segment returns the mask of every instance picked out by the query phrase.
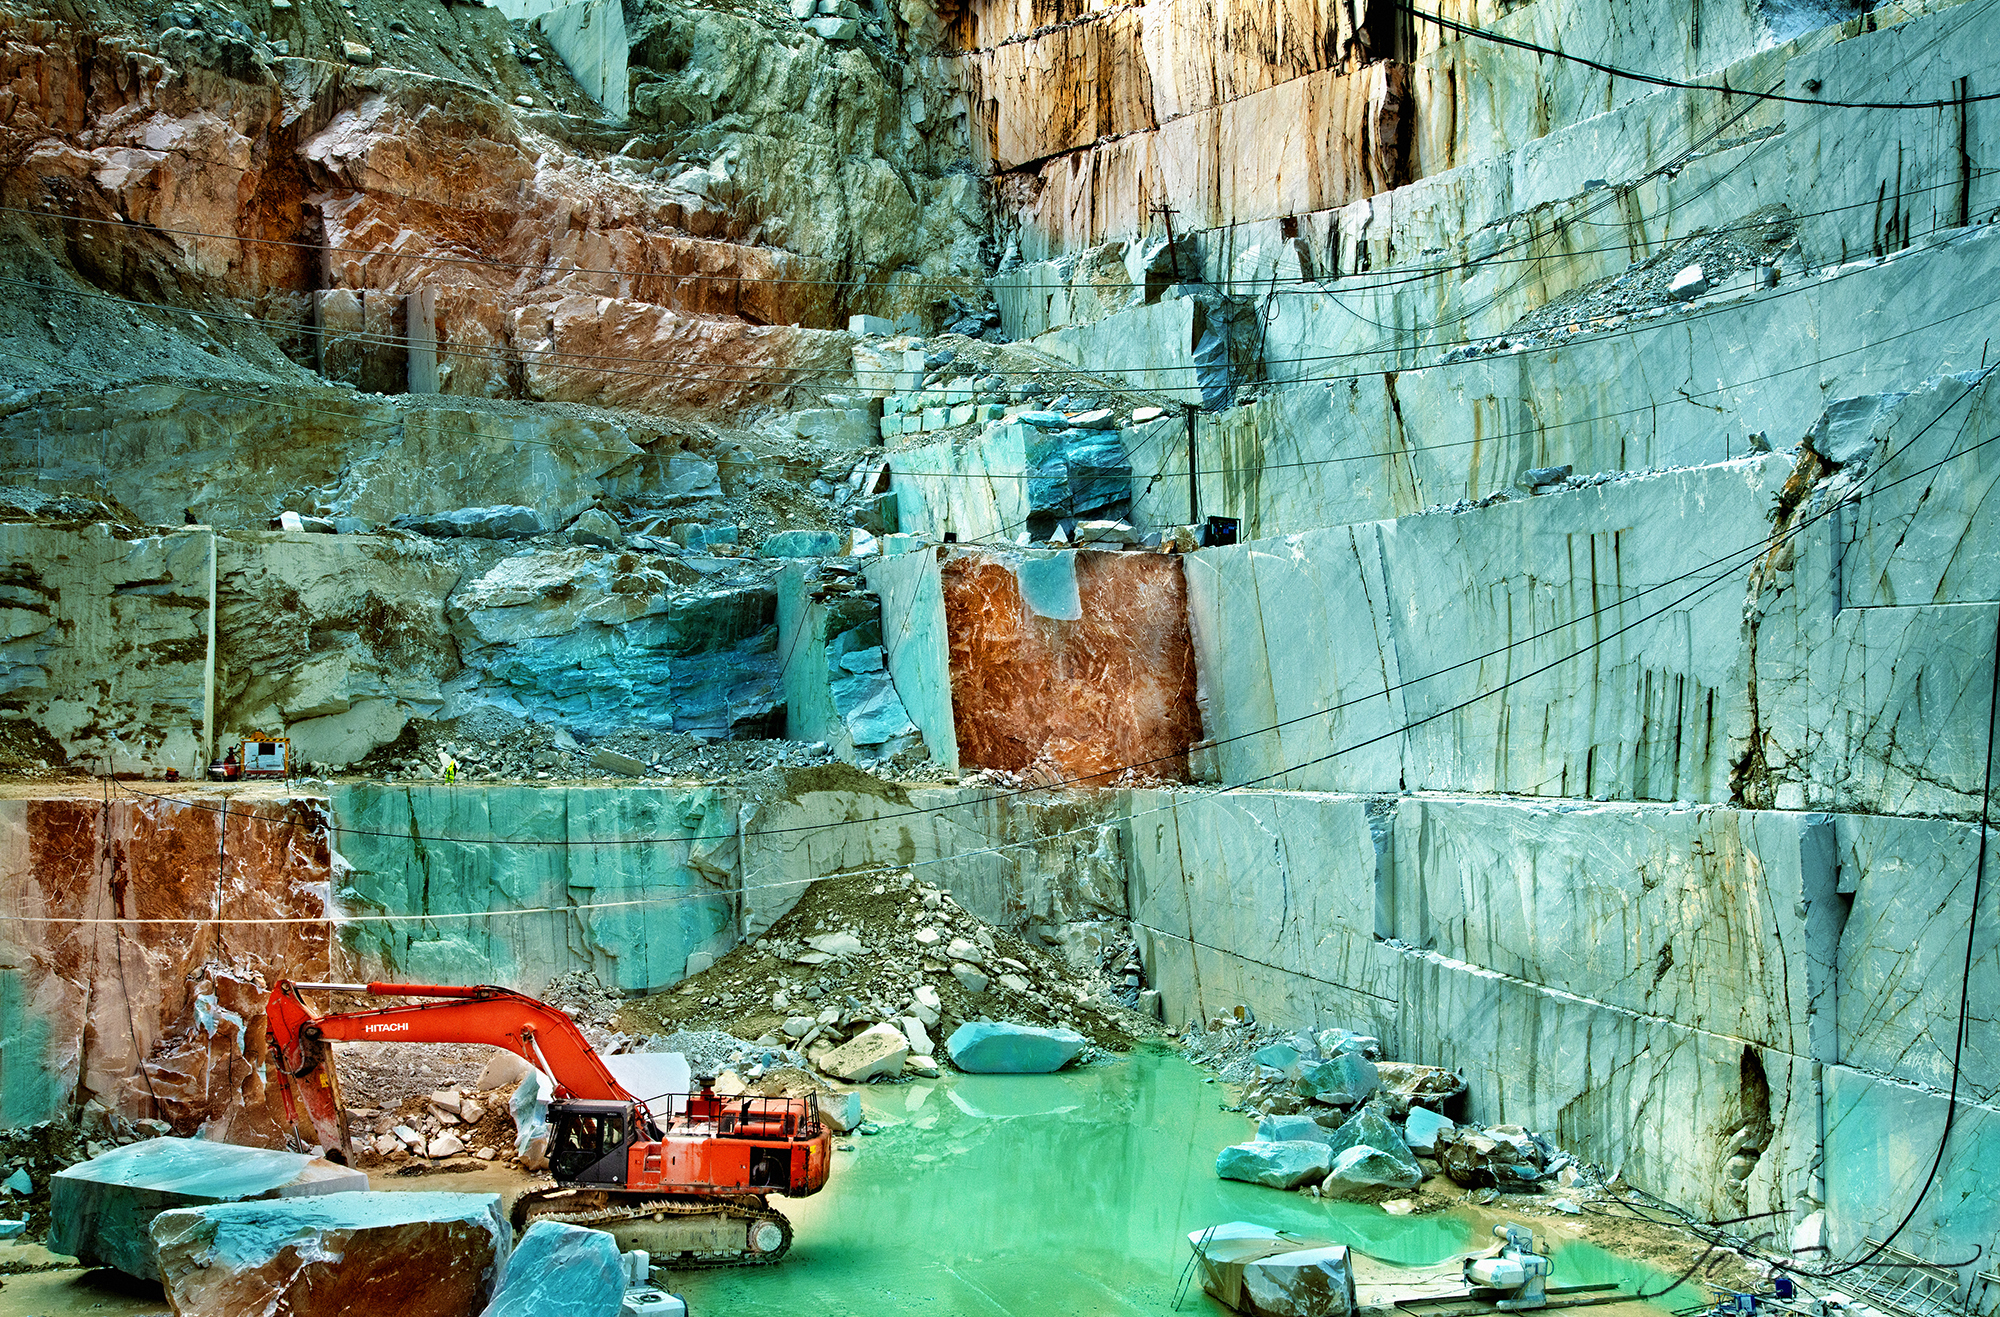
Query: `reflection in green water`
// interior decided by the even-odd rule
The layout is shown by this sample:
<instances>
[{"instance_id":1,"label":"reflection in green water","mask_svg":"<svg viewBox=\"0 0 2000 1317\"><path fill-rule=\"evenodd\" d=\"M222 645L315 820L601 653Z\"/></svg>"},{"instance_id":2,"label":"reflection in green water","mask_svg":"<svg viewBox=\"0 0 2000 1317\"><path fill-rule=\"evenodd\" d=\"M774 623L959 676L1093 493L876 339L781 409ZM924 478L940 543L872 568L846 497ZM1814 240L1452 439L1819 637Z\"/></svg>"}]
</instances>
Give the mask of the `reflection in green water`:
<instances>
[{"instance_id":1,"label":"reflection in green water","mask_svg":"<svg viewBox=\"0 0 2000 1317\"><path fill-rule=\"evenodd\" d=\"M1551 1252L1553 1285L1619 1284L1629 1291L1653 1295L1665 1288L1673 1277L1584 1241L1558 1242ZM1663 1312L1707 1301L1709 1291L1697 1281L1688 1281L1676 1285L1653 1298L1653 1306Z\"/></svg>"},{"instance_id":2,"label":"reflection in green water","mask_svg":"<svg viewBox=\"0 0 2000 1317\"><path fill-rule=\"evenodd\" d=\"M829 1188L808 1200L779 1202L798 1231L790 1256L776 1267L681 1273L671 1283L699 1317L748 1317L781 1313L815 1317L959 1317L1171 1314L1191 1229L1239 1219L1345 1241L1387 1260L1429 1263L1469 1246L1465 1224L1451 1216L1389 1217L1376 1207L1337 1203L1216 1179L1213 1160L1220 1147L1252 1136L1247 1119L1218 1109L1220 1090L1171 1052L1139 1052L1122 1061L1055 1076L973 1076L864 1090L864 1104L882 1134L849 1139L856 1151L837 1155ZM1181 1307L1183 1314L1221 1313L1195 1286Z\"/></svg>"}]
</instances>

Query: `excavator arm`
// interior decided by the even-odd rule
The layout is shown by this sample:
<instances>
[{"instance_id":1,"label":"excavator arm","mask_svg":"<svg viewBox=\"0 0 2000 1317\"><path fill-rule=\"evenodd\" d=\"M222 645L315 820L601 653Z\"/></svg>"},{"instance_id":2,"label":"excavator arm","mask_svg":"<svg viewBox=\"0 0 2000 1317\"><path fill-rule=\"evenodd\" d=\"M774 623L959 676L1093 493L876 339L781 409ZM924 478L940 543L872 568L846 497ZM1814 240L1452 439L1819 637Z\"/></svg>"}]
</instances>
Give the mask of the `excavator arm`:
<instances>
[{"instance_id":1,"label":"excavator arm","mask_svg":"<svg viewBox=\"0 0 2000 1317\"><path fill-rule=\"evenodd\" d=\"M649 1124L652 1114L616 1080L568 1014L535 999L500 987L391 984L300 984L281 980L270 994L266 1013L272 1065L277 1073L289 1121L298 1128L301 1114L328 1155L349 1163L352 1156L330 1043L339 1041L484 1043L508 1049L553 1079L557 1097L633 1103ZM438 999L315 1016L300 998L300 991L325 991L367 996Z\"/></svg>"}]
</instances>

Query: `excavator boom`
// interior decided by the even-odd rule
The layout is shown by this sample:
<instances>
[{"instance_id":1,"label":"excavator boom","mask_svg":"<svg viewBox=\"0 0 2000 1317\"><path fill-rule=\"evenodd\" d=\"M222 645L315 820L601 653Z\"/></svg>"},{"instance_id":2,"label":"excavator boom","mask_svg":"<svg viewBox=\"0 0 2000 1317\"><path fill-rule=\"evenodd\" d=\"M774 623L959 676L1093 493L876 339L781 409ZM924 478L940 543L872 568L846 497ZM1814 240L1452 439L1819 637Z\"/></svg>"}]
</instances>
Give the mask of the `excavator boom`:
<instances>
[{"instance_id":1,"label":"excavator boom","mask_svg":"<svg viewBox=\"0 0 2000 1317\"><path fill-rule=\"evenodd\" d=\"M266 1015L274 1059L285 1080L288 1105L295 1088L320 1144L351 1162L351 1149L327 1043L337 1041L485 1043L507 1049L554 1079L557 1097L636 1104L650 1126L651 1113L615 1079L568 1014L528 996L501 987L397 984L298 984L283 981L271 992ZM297 994L304 989L360 995L433 998L439 1000L314 1016Z\"/></svg>"}]
</instances>

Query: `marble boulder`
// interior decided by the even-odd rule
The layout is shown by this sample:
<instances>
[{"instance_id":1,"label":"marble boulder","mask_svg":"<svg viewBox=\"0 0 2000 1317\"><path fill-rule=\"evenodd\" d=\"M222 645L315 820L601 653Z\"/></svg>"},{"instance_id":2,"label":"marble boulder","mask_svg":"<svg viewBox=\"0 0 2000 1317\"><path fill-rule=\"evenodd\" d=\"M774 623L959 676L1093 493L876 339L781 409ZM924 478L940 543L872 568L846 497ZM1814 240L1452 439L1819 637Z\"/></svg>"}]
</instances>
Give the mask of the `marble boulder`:
<instances>
[{"instance_id":1,"label":"marble boulder","mask_svg":"<svg viewBox=\"0 0 2000 1317\"><path fill-rule=\"evenodd\" d=\"M1223 1149L1216 1159L1217 1177L1284 1189L1293 1189L1304 1183L1324 1178L1333 1165L1334 1153L1324 1142L1307 1140L1255 1142L1232 1145Z\"/></svg>"},{"instance_id":2,"label":"marble boulder","mask_svg":"<svg viewBox=\"0 0 2000 1317\"><path fill-rule=\"evenodd\" d=\"M624 1300L626 1272L616 1241L607 1233L584 1227L546 1220L532 1223L506 1263L504 1278L480 1317L619 1317Z\"/></svg>"},{"instance_id":3,"label":"marble boulder","mask_svg":"<svg viewBox=\"0 0 2000 1317\"><path fill-rule=\"evenodd\" d=\"M1412 1190L1422 1182L1423 1176L1412 1159L1364 1144L1356 1144L1339 1152L1322 1184L1322 1196L1346 1199L1371 1199L1384 1196L1386 1191Z\"/></svg>"},{"instance_id":4,"label":"marble boulder","mask_svg":"<svg viewBox=\"0 0 2000 1317\"><path fill-rule=\"evenodd\" d=\"M1080 1055L1088 1040L1081 1034L1062 1028L1049 1029L1016 1024L975 1021L960 1025L946 1041L947 1054L958 1069L973 1073L1049 1073L1060 1069Z\"/></svg>"},{"instance_id":5,"label":"marble boulder","mask_svg":"<svg viewBox=\"0 0 2000 1317\"><path fill-rule=\"evenodd\" d=\"M1329 1060L1304 1066L1295 1086L1300 1095L1325 1105L1352 1106L1361 1103L1375 1092L1380 1082L1375 1063L1356 1053L1342 1053Z\"/></svg>"},{"instance_id":6,"label":"marble boulder","mask_svg":"<svg viewBox=\"0 0 2000 1317\"><path fill-rule=\"evenodd\" d=\"M819 1057L816 1063L819 1069L830 1077L849 1083L861 1083L877 1077L894 1077L900 1074L909 1051L909 1043L902 1030L894 1025L884 1023L872 1026L847 1042Z\"/></svg>"},{"instance_id":7,"label":"marble boulder","mask_svg":"<svg viewBox=\"0 0 2000 1317\"><path fill-rule=\"evenodd\" d=\"M148 1228L163 1211L249 1200L278 1199L366 1190L368 1177L363 1172L300 1154L167 1136L121 1147L70 1167L51 1178L50 1249L77 1258L87 1266L107 1266L144 1280L160 1279L159 1261Z\"/></svg>"},{"instance_id":8,"label":"marble boulder","mask_svg":"<svg viewBox=\"0 0 2000 1317\"><path fill-rule=\"evenodd\" d=\"M1331 1144L1334 1132L1309 1115L1267 1115L1259 1122L1256 1139L1263 1142L1312 1141Z\"/></svg>"},{"instance_id":9,"label":"marble boulder","mask_svg":"<svg viewBox=\"0 0 2000 1317\"><path fill-rule=\"evenodd\" d=\"M161 1278L176 1317L231 1317L283 1313L290 1317L333 1317L354 1313L391 1313L399 1317L462 1317L483 1307L503 1272L511 1234L496 1194L352 1192L305 1198L223 1204L165 1211L151 1225Z\"/></svg>"}]
</instances>

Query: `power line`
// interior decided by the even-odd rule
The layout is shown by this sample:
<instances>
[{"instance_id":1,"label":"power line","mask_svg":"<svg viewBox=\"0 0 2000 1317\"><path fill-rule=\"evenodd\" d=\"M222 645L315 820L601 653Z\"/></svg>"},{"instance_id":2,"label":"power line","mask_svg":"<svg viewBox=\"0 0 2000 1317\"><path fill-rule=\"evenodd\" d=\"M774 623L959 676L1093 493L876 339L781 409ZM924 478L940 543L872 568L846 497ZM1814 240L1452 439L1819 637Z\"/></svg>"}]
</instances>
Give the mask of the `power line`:
<instances>
[{"instance_id":1,"label":"power line","mask_svg":"<svg viewBox=\"0 0 2000 1317\"><path fill-rule=\"evenodd\" d=\"M0 212L73 223L127 229L145 234L233 242L249 246L271 246L406 265L435 264L492 268L559 276L577 275L642 281L798 285L843 289L874 287L901 289L932 286L907 282L869 286L858 281L565 265L553 260L537 263L378 248L363 248L154 225L128 219L94 217L42 208L0 205ZM1632 250L1630 242L1537 255L1513 256L1501 254L1555 235L1551 233L1528 234L1485 255L1442 264L1385 267L1315 277L1230 279L1218 282L1218 287L1246 284L1282 294L1315 295L1341 280L1364 280L1367 291L1427 280L1445 274L1496 265L1531 264ZM1075 280L1066 283L1005 285L1007 292L1129 291L1148 287L1142 281ZM1785 222L1822 217L1879 204L1871 198L1813 211L1784 213ZM1765 227L1777 220L1749 218L1695 232L1687 237ZM499 292L497 284L426 284L447 291ZM1961 188L1963 179L1904 190L1903 197ZM1683 163L1681 157L1617 188L1627 190ZM774 248L749 248L809 263L830 260ZM686 235L684 241L722 247L736 245ZM168 147L161 150L207 161L184 148ZM1275 224L1276 218L1233 222L1237 225ZM1583 216L1566 216L1556 226L1586 222ZM1971 176L1984 179L2000 169L1978 168ZM959 291L964 281L934 286ZM1198 230L1201 235L1219 231L1228 225ZM367 292L365 288L325 290Z\"/></svg>"},{"instance_id":2,"label":"power line","mask_svg":"<svg viewBox=\"0 0 2000 1317\"><path fill-rule=\"evenodd\" d=\"M1909 1209L1891 1232L1860 1257L1833 1269L1808 1270L1785 1266L1819 1281L1857 1270L1888 1249L1910 1224L1937 1179L1956 1120L1966 1038L1971 1026L1970 985L1980 922L1980 907L1986 876L1991 814L1996 726L2000 726L2000 613L1996 613L1989 709L1988 743L1982 782L1982 796L1974 876L1966 922L1966 947L1961 976L1958 1016L1946 1110L1935 1156L1925 1181L1912 1200Z\"/></svg>"},{"instance_id":3,"label":"power line","mask_svg":"<svg viewBox=\"0 0 2000 1317\"><path fill-rule=\"evenodd\" d=\"M1484 445L1511 438L1533 437L1657 411L1656 405L1648 404L1516 430L1498 432L1478 438L1400 447L1392 451L1333 455L1329 457L1249 466L1206 466L1195 469L1196 476L1249 474L1320 467L1351 462L1398 460L1410 455ZM1999 297L1876 339L1864 344L1759 375L1722 383L1711 389L1681 395L1681 402L1711 398L1857 355L1875 352L1884 344L1926 333L1967 316L2000 307ZM261 395L237 393L218 388L176 383L177 390L246 403L300 415L319 416L368 424L422 429L441 436L453 432L418 419L424 409L403 409L393 421ZM895 470L896 476L934 480L1031 481L1045 478L1033 472L987 472ZM567 452L597 453L628 458L646 456L645 452L511 436L495 441ZM847 478L860 461L841 466L822 466L815 469L818 476ZM1186 478L1186 471L1158 471L1155 478ZM1298 384L1338 382L1349 376L1294 381ZM879 460L892 466L895 451L921 451L905 449L885 451ZM449 403L453 395L420 395ZM199 314L179 308L161 307L165 310ZM1128 460L1139 450L1130 450Z\"/></svg>"},{"instance_id":4,"label":"power line","mask_svg":"<svg viewBox=\"0 0 2000 1317\"><path fill-rule=\"evenodd\" d=\"M1733 88L1727 85L1686 81L1627 69L1452 20L1397 0L1397 8L1419 19L1458 34L1578 64L1626 80L1663 88L1715 92L1725 95L1828 109L1899 111L1953 108L1963 104L2000 100L2000 92L1922 101L1842 101Z\"/></svg>"},{"instance_id":5,"label":"power line","mask_svg":"<svg viewBox=\"0 0 2000 1317\"><path fill-rule=\"evenodd\" d=\"M853 370L772 367L750 376L707 375L676 371L621 370L597 365L574 366L575 370L673 381L758 386L798 386L815 382L846 384L852 380ZM1542 332L1564 343L1584 333L1594 342L1688 324L1741 309L1731 301L1690 309L1679 315L1658 314L1634 318L1637 322L1573 334ZM1184 376L1205 369L1200 365L1148 365L1079 367L1060 364L1034 371L987 369L986 373L1013 381L1123 374ZM1484 344L1496 336L1485 335L1475 338L1441 339L1422 345L1378 347L1263 361L1264 369L1426 352ZM571 353L556 349L447 347L440 343L439 353L507 362L510 354L557 362L644 361L625 354ZM79 299L103 301L144 310L196 316L215 313L26 281L0 278L0 284ZM1442 358L1431 362L1329 374L1290 377L1284 383L1340 382L1395 372L1462 365L1476 358ZM1150 389L1098 381L1094 387L1117 396L1167 400L1177 406L1189 405L1171 395L1189 386L1173 385ZM342 332L341 341L405 347L407 338ZM1802 280L1765 294L1759 301L1767 302L1814 290L1819 282ZM280 325L289 332L338 333L287 322L257 319L245 313L239 321L263 326ZM1425 332L1397 329L1398 333Z\"/></svg>"},{"instance_id":6,"label":"power line","mask_svg":"<svg viewBox=\"0 0 2000 1317\"><path fill-rule=\"evenodd\" d=\"M1466 708L1598 648L1613 639L1663 616L1724 580L1750 560L1769 553L1848 504L1879 495L1999 441L1999 432L1887 483L1836 501L1770 536L1551 627L1441 669L1280 722L1212 741L1213 746L1248 739L1377 699L1531 643L1624 606L1633 600L1707 573L1715 573L1686 594L1547 663L1460 702L1333 752L1220 789L1224 793L1261 784L1395 737ZM934 806L919 807L875 818L704 835L589 839L527 839L433 836L413 838L430 844L551 846L565 848L640 845L814 832L867 824L879 824L1053 791L1154 765L1181 756L1169 755L1115 766L1044 786L1020 788ZM1907 443L1871 472L1869 478L1910 448L1969 397L2000 365L1995 365L1915 433ZM146 792L121 783L129 793L231 816L227 803L212 806L201 800ZM413 840L409 831L344 827L328 822L328 833Z\"/></svg>"},{"instance_id":7,"label":"power line","mask_svg":"<svg viewBox=\"0 0 2000 1317\"><path fill-rule=\"evenodd\" d=\"M1386 732L1340 748L1305 762L1291 765L1205 793L1218 796L1255 787L1300 770L1359 750L1461 711L1555 667L1584 656L1621 635L1667 614L1686 602L1730 577L1727 569L1662 607L1534 670L1509 679L1488 690ZM867 820L847 820L834 823L703 836L591 840L579 842L566 839L542 842L534 839L418 837L409 832L344 828L329 821L324 825L329 834L379 836L441 844L504 845L551 845L573 847L723 840L737 837L799 831L825 831L858 824L893 823L896 819L1049 791L1073 782L1044 787L1026 788L946 805L911 810ZM667 897L639 898L622 902L580 903L574 905L507 910L470 911L404 915L287 917L259 919L230 919L222 922L263 925L381 922L419 922L435 919L512 917L519 914L565 913L591 910L665 905L685 900L711 900L751 891L811 885L815 878L764 884L746 884L712 893L692 893ZM2000 434L1996 434L1876 489L1861 491L1797 523L1788 530L1763 543L1763 551L1778 547L1839 507L1875 495L1936 469L1989 444L2000 443ZM841 876L954 863L978 856L1016 850L1055 838L1105 827L1107 822L1100 820L1053 832L1039 833L1029 842L1006 843L889 866L872 866ZM216 812L222 815L273 822L260 815L231 811L226 803L212 806L201 800L140 791L125 782L118 786L134 796ZM0 915L0 922L48 924L92 924L121 922L115 919L97 919L76 917ZM1179 809L1178 799L1167 804L1121 816L1119 823ZM204 925L217 921L208 919L127 919L122 922ZM1681 579L1724 563L1720 558L1707 566L1682 575ZM1119 770L1113 769L1090 777L1103 777ZM1925 432L1945 414L1923 427Z\"/></svg>"}]
</instances>

